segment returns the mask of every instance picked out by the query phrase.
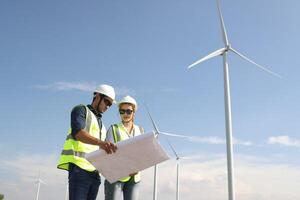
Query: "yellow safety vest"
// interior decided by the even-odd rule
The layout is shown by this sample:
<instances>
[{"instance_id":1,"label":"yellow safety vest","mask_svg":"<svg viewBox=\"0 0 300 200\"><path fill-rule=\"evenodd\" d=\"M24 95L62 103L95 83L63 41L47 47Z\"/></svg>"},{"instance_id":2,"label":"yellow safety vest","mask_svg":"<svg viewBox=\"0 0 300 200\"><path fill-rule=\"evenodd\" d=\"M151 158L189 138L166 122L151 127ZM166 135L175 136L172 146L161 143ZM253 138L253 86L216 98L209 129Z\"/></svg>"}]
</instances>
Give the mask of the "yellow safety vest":
<instances>
[{"instance_id":1,"label":"yellow safety vest","mask_svg":"<svg viewBox=\"0 0 300 200\"><path fill-rule=\"evenodd\" d=\"M69 163L72 163L85 170L90 171L95 171L96 169L90 162L86 160L85 155L88 153L95 151L99 149L99 146L95 145L87 144L79 141L71 135L71 127L68 132L67 137L65 141L57 167L57 168L67 170L69 169ZM87 132L92 136L99 139L104 140L106 136L106 131L104 126L102 126L102 128L101 133L99 126L97 118L90 110L89 108L85 106L86 110L86 125L84 129Z\"/></svg>"},{"instance_id":2,"label":"yellow safety vest","mask_svg":"<svg viewBox=\"0 0 300 200\"><path fill-rule=\"evenodd\" d=\"M122 123L118 124L115 124L111 126L112 128L112 132L115 144L116 143L130 138L125 129L125 128ZM142 127L135 125L133 130L134 132L134 136L140 135L140 134L144 133L144 131ZM132 178L134 178L134 182L139 182L141 178L140 177L140 172L139 172ZM129 175L128 177L123 177L118 181L125 182L129 181L131 177Z\"/></svg>"}]
</instances>

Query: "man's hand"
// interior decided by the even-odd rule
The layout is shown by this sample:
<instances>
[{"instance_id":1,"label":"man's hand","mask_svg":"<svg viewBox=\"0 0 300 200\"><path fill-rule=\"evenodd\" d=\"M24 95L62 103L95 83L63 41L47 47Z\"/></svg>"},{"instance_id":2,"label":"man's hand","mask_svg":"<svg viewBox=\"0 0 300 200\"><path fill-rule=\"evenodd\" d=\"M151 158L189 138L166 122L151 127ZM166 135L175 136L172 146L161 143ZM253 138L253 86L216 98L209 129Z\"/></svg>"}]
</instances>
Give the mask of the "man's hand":
<instances>
[{"instance_id":1,"label":"man's hand","mask_svg":"<svg viewBox=\"0 0 300 200\"><path fill-rule=\"evenodd\" d=\"M128 176L133 176L139 173L137 172L135 173L133 173Z\"/></svg>"},{"instance_id":2,"label":"man's hand","mask_svg":"<svg viewBox=\"0 0 300 200\"><path fill-rule=\"evenodd\" d=\"M105 142L98 139L92 136L84 130L80 130L80 131L76 133L75 138L80 141L84 143L95 145L98 145L101 149L105 150L108 154L114 153L116 151L117 147L116 145L110 142Z\"/></svg>"},{"instance_id":3,"label":"man's hand","mask_svg":"<svg viewBox=\"0 0 300 200\"><path fill-rule=\"evenodd\" d=\"M117 147L114 143L108 142L99 141L99 147L104 150L106 151L106 153L110 154L115 152L117 149Z\"/></svg>"}]
</instances>

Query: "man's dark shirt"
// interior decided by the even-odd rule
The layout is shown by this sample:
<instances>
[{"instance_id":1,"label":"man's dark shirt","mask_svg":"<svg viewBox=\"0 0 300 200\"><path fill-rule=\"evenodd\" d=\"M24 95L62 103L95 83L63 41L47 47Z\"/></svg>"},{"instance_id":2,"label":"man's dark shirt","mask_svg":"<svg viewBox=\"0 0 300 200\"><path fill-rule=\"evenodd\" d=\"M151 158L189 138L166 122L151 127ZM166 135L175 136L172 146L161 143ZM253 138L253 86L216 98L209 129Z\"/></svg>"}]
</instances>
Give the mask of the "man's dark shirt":
<instances>
[{"instance_id":1,"label":"man's dark shirt","mask_svg":"<svg viewBox=\"0 0 300 200\"><path fill-rule=\"evenodd\" d=\"M80 130L85 128L86 124L86 107L83 105L78 105L74 107L71 113L71 127L72 131L71 133L74 138L75 138L75 136ZM88 109L94 113L97 118L100 130L101 130L102 126L102 122L101 119L102 115L97 113L97 112L91 105L87 105Z\"/></svg>"}]
</instances>

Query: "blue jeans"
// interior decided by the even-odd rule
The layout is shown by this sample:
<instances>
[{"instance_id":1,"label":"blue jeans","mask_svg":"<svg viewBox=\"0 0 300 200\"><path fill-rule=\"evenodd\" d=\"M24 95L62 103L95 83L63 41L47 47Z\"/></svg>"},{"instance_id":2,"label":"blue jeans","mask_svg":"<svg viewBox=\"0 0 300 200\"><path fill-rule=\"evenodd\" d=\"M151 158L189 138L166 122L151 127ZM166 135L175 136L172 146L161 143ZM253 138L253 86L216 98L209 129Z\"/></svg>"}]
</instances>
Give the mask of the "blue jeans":
<instances>
[{"instance_id":1,"label":"blue jeans","mask_svg":"<svg viewBox=\"0 0 300 200\"><path fill-rule=\"evenodd\" d=\"M123 200L138 200L139 198L139 183L135 183L132 177L128 182L122 182L118 181L112 184L105 180L105 200L120 200L123 193Z\"/></svg>"},{"instance_id":2,"label":"blue jeans","mask_svg":"<svg viewBox=\"0 0 300 200\"><path fill-rule=\"evenodd\" d=\"M70 164L69 171L69 200L96 200L96 199L101 181L99 174L100 173L94 172L89 172L80 168L74 164Z\"/></svg>"}]
</instances>

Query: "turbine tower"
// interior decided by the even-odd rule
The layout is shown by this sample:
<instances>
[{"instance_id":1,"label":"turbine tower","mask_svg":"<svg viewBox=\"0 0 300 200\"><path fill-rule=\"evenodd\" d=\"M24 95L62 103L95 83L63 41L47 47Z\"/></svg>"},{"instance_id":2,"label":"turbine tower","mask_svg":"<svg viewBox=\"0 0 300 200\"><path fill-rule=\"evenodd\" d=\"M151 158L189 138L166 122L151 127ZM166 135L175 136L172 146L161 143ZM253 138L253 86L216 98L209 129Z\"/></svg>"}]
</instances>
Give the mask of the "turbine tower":
<instances>
[{"instance_id":1,"label":"turbine tower","mask_svg":"<svg viewBox=\"0 0 300 200\"><path fill-rule=\"evenodd\" d=\"M38 186L37 190L36 199L37 200L39 199L39 195L40 189L41 184L45 184L46 186L46 184L42 179L41 181L40 174L40 170L39 172L38 178L35 182L35 184L39 185Z\"/></svg>"},{"instance_id":2,"label":"turbine tower","mask_svg":"<svg viewBox=\"0 0 300 200\"><path fill-rule=\"evenodd\" d=\"M65 198L63 199L68 200L69 192L69 186L67 181L66 185Z\"/></svg>"},{"instance_id":3,"label":"turbine tower","mask_svg":"<svg viewBox=\"0 0 300 200\"><path fill-rule=\"evenodd\" d=\"M229 68L227 60L227 53L230 51L234 53L243 59L255 65L266 72L274 76L281 78L280 74L275 73L261 65L258 64L247 57L238 51L233 48L230 44L228 40L227 34L224 23L223 17L221 11L220 4L219 0L217 0L217 4L219 17L221 26L223 40L225 47L217 50L204 57L192 64L187 67L191 68L211 58L218 56L223 56L224 85L224 94L225 110L226 132L227 159L227 165L228 187L228 192L229 200L235 200L234 178L233 155L232 132L232 127L231 106L230 90L229 75Z\"/></svg>"}]
</instances>

